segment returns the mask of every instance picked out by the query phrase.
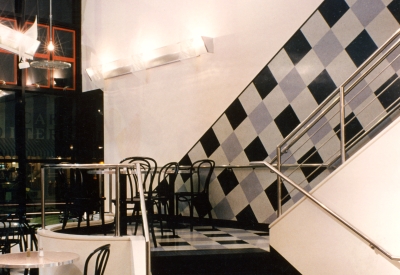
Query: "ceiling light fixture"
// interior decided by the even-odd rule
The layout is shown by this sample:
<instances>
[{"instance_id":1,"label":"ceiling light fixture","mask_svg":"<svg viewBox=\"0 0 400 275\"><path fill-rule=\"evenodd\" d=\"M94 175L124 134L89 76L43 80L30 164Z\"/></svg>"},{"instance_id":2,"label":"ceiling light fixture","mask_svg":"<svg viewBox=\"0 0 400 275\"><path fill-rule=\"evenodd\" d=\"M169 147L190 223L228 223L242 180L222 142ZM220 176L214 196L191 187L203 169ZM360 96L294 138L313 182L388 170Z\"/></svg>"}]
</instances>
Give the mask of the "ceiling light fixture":
<instances>
[{"instance_id":1,"label":"ceiling light fixture","mask_svg":"<svg viewBox=\"0 0 400 275\"><path fill-rule=\"evenodd\" d=\"M46 60L42 60L40 61L32 61L30 64L31 67L39 69L66 69L71 68L71 64L67 62L58 61ZM55 48L54 43L53 45L52 26L52 0L50 0L50 6L49 23L49 27L50 33L49 38L49 42L47 46L48 51L53 52Z\"/></svg>"}]
</instances>

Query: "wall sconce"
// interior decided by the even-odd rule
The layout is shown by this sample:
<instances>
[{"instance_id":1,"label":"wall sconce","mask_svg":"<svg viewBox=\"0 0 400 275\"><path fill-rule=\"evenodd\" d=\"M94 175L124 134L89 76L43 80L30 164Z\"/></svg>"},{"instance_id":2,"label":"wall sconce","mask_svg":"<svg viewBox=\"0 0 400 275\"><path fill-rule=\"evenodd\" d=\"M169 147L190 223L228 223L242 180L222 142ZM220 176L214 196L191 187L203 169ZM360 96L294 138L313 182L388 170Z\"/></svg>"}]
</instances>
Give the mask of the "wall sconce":
<instances>
[{"instance_id":1,"label":"wall sconce","mask_svg":"<svg viewBox=\"0 0 400 275\"><path fill-rule=\"evenodd\" d=\"M0 48L4 49L20 56L21 59L23 60L21 68L25 68L30 67L24 59L33 59L33 56L40 44L40 41L37 40L37 21L35 18L34 24L24 33L22 33L9 27L0 24Z\"/></svg>"},{"instance_id":2,"label":"wall sconce","mask_svg":"<svg viewBox=\"0 0 400 275\"><path fill-rule=\"evenodd\" d=\"M198 37L171 45L163 47L144 53L132 56L131 58L121 59L109 63L85 69L89 77L98 87L103 88L103 80L132 73L138 71L160 66L198 56L205 53L214 53L213 38L205 37Z\"/></svg>"}]
</instances>

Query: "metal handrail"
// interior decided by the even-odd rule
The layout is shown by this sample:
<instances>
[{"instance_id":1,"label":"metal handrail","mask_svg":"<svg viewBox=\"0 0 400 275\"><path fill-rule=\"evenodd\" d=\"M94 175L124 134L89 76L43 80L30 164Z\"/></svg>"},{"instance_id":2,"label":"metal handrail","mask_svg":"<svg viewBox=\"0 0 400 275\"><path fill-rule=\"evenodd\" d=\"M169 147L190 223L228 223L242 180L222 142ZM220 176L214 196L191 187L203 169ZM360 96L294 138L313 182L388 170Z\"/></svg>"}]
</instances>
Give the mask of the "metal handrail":
<instances>
[{"instance_id":1,"label":"metal handrail","mask_svg":"<svg viewBox=\"0 0 400 275\"><path fill-rule=\"evenodd\" d=\"M340 122L340 148L338 156L335 160L336 162L340 157L343 164L346 160L346 149L353 147L362 138L358 137L355 141L353 139L347 148L346 146L345 133L345 96L349 93L359 84L391 54L400 46L400 39L395 41L400 35L400 29L398 29L389 39L366 60L346 81L329 95L321 104L286 137L283 140L276 148L276 156L271 160L271 164L276 162L277 169L280 171L283 166L281 157L283 153L285 153L325 116L335 107L339 104ZM279 175L277 175L277 181L278 185L277 190L278 203L277 216L279 217L282 213L281 197L282 191L282 181ZM387 116L393 112L389 110ZM378 125L374 125L372 129L376 128ZM350 85L346 90L345 87L349 85ZM365 133L360 136L364 137ZM382 120L378 120L379 124ZM304 162L300 165L303 166Z\"/></svg>"},{"instance_id":2,"label":"metal handrail","mask_svg":"<svg viewBox=\"0 0 400 275\"><path fill-rule=\"evenodd\" d=\"M145 241L146 243L146 274L151 274L151 256L150 258L151 252L150 237L148 223L147 213L143 187L143 183L141 170L140 163L136 163L136 173L138 181L139 191L140 203L142 215L143 224Z\"/></svg>"},{"instance_id":3,"label":"metal handrail","mask_svg":"<svg viewBox=\"0 0 400 275\"><path fill-rule=\"evenodd\" d=\"M372 249L376 249L378 250L391 260L400 261L400 256L394 256L387 251L382 247L351 224L339 215L322 203L308 192L295 183L290 179L282 173L276 169L270 164L264 161L258 162L250 162L250 164L255 166L262 165L267 166L270 170L278 175L287 182L302 193L313 202L341 223L360 237L367 242Z\"/></svg>"},{"instance_id":4,"label":"metal handrail","mask_svg":"<svg viewBox=\"0 0 400 275\"><path fill-rule=\"evenodd\" d=\"M336 97L340 91L340 87L343 87L347 85L358 75L378 56L382 53L384 49L392 43L400 34L400 28L395 33L358 68L341 86L336 89L304 120L289 134L285 137L281 143L276 146L282 148L283 144L284 145L302 129L302 131L281 151L284 152L296 142L309 130L339 102L341 98L337 97L332 103L331 101ZM399 46L400 42L399 41L391 47L374 65L360 76L359 80L354 83L347 89L346 94L352 90L366 75L370 73L372 69L376 68L382 61ZM309 124L306 128L302 128L313 119L314 117L314 122ZM331 102L331 104L322 112L320 113L319 112ZM277 160L277 155L272 159L271 164ZM318 113L320 114L315 117Z\"/></svg>"},{"instance_id":5,"label":"metal handrail","mask_svg":"<svg viewBox=\"0 0 400 275\"><path fill-rule=\"evenodd\" d=\"M41 214L42 228L45 229L45 181L46 169L72 169L76 168L85 169L100 169L104 170L107 169L115 171L115 193L116 198L115 229L115 236L120 236L120 228L119 224L120 220L120 215L119 211L120 207L120 193L119 178L121 169L126 169L129 176L133 175L129 171L129 169L134 168L137 175L138 180L140 201L142 212L142 217L144 230L144 234L146 246L146 274L151 274L151 249L150 238L147 215L146 206L143 188L142 179L142 175L141 171L140 164L137 164L135 168L132 164L49 164L41 166L41 199L42 209Z\"/></svg>"}]
</instances>

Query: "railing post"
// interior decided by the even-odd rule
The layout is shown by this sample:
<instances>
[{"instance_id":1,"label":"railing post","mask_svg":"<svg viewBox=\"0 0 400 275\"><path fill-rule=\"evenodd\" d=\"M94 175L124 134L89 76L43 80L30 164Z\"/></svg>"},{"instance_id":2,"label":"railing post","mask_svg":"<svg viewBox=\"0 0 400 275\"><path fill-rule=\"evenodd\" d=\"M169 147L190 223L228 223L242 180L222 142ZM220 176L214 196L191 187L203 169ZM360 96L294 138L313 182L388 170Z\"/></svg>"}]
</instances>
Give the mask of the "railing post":
<instances>
[{"instance_id":1,"label":"railing post","mask_svg":"<svg viewBox=\"0 0 400 275\"><path fill-rule=\"evenodd\" d=\"M278 173L277 176L277 203L278 207L277 212L277 217L280 217L282 213L282 208L281 201L282 195L281 197L282 191L282 182L281 178ZM278 146L277 149L277 169L280 173L281 171L281 147Z\"/></svg>"},{"instance_id":2,"label":"railing post","mask_svg":"<svg viewBox=\"0 0 400 275\"><path fill-rule=\"evenodd\" d=\"M344 90L344 86L341 86L340 89L340 132L341 130L340 139L340 148L342 164L346 161L345 142L345 109Z\"/></svg>"},{"instance_id":3,"label":"railing post","mask_svg":"<svg viewBox=\"0 0 400 275\"><path fill-rule=\"evenodd\" d=\"M120 185L119 179L120 181L120 167L118 164L115 168L115 186L116 200L115 209L116 207L115 214L115 236L121 236L120 231L120 188L119 183Z\"/></svg>"},{"instance_id":4,"label":"railing post","mask_svg":"<svg viewBox=\"0 0 400 275\"><path fill-rule=\"evenodd\" d=\"M41 208L42 206L41 213L41 217L42 229L45 229L45 181L46 171L44 167L41 167Z\"/></svg>"}]
</instances>

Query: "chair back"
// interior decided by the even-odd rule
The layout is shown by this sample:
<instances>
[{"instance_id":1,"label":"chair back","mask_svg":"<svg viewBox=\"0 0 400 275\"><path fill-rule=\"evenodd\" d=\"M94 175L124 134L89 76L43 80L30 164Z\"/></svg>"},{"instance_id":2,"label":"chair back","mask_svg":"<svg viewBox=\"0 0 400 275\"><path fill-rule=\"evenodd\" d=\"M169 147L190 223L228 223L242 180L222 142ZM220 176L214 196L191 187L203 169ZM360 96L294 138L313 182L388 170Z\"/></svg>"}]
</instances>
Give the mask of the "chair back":
<instances>
[{"instance_id":1,"label":"chair back","mask_svg":"<svg viewBox=\"0 0 400 275\"><path fill-rule=\"evenodd\" d=\"M139 195L138 182L136 171L136 166L135 164L139 163L140 164L142 180L144 192L149 196L151 196L153 191L153 184L157 169L157 163L154 159L147 157L129 157L124 159L119 163L131 164L135 166L134 168L128 169L128 181L130 185L130 192L131 198L138 197Z\"/></svg>"},{"instance_id":2,"label":"chair back","mask_svg":"<svg viewBox=\"0 0 400 275\"><path fill-rule=\"evenodd\" d=\"M203 159L201 160L196 161L191 165L190 172L190 184L191 188L190 192L195 193L204 193L208 195L209 191L209 186L212 174L215 166L215 162L212 160L207 159Z\"/></svg>"},{"instance_id":3,"label":"chair back","mask_svg":"<svg viewBox=\"0 0 400 275\"><path fill-rule=\"evenodd\" d=\"M94 275L103 275L107 264L110 252L110 244L107 244L100 247L99 247L92 252L90 253L85 262L84 269L84 275L88 275L88 269L89 263L92 257L97 254L96 260L94 268Z\"/></svg>"},{"instance_id":4,"label":"chair back","mask_svg":"<svg viewBox=\"0 0 400 275\"><path fill-rule=\"evenodd\" d=\"M163 204L172 196L174 195L174 191L169 187L173 186L177 176L179 168L179 164L176 162L170 162L163 166L160 170L158 174L158 179L157 186L155 189L158 198L165 198L165 201L162 201Z\"/></svg>"}]
</instances>

